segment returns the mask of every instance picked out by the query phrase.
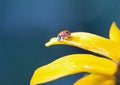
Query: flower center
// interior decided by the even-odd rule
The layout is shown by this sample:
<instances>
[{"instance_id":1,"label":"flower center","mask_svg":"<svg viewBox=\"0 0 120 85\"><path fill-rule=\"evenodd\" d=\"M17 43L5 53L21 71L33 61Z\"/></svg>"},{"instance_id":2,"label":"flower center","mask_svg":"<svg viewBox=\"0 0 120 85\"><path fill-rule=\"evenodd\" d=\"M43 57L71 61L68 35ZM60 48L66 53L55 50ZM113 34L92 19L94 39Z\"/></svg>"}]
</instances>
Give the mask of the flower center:
<instances>
[{"instance_id":1,"label":"flower center","mask_svg":"<svg viewBox=\"0 0 120 85\"><path fill-rule=\"evenodd\" d=\"M116 74L115 73L116 79L116 85L120 85L120 62L118 65L118 70Z\"/></svg>"}]
</instances>

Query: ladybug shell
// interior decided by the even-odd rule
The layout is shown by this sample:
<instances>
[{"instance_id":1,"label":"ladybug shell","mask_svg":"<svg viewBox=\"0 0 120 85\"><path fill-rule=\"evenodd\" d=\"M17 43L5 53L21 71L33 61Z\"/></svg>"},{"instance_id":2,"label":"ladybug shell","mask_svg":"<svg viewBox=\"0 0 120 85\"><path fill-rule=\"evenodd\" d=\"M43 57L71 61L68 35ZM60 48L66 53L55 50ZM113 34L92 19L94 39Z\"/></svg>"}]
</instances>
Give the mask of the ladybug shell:
<instances>
[{"instance_id":1,"label":"ladybug shell","mask_svg":"<svg viewBox=\"0 0 120 85\"><path fill-rule=\"evenodd\" d=\"M59 39L57 40L65 39L71 36L71 32L67 30L64 30L60 32L57 37Z\"/></svg>"}]
</instances>

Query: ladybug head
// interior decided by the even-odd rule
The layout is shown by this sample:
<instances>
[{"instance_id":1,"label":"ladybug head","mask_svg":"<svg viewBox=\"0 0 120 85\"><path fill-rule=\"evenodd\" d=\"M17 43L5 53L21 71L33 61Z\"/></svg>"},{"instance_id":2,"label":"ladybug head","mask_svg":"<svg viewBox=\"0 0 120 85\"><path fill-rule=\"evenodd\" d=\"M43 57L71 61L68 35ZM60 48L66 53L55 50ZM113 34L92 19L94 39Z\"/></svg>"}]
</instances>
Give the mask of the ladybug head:
<instances>
[{"instance_id":1,"label":"ladybug head","mask_svg":"<svg viewBox=\"0 0 120 85\"><path fill-rule=\"evenodd\" d=\"M62 36L58 35L57 38L57 40L61 40L62 38Z\"/></svg>"}]
</instances>

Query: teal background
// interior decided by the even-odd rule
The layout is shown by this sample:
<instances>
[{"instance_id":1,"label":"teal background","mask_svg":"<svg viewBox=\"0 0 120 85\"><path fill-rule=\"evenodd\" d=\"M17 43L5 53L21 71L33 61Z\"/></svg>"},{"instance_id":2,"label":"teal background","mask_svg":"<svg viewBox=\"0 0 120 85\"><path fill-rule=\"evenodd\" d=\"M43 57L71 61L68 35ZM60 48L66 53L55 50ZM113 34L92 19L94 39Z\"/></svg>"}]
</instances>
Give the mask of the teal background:
<instances>
[{"instance_id":1,"label":"teal background","mask_svg":"<svg viewBox=\"0 0 120 85\"><path fill-rule=\"evenodd\" d=\"M63 45L59 46L45 47L44 44L52 37L57 35L61 30L66 29L70 30L71 32L78 31L84 31L89 32L100 35L106 37L108 37L109 28L112 22L115 21L120 28L120 0L0 0L0 85L29 85L29 82L34 71L34 70L40 66L47 64L60 57L66 55L76 53L91 53L89 52L75 47L65 46ZM42 85L73 85L74 82L81 77L85 75L83 74L75 74L75 75L62 78Z\"/></svg>"}]
</instances>

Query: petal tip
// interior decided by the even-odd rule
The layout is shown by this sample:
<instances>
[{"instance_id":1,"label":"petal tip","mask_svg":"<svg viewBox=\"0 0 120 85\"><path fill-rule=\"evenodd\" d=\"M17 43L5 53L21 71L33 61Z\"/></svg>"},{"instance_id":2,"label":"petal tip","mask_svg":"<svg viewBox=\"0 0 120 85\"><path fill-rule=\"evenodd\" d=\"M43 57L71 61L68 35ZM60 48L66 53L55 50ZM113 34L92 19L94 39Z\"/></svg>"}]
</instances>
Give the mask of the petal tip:
<instances>
[{"instance_id":1,"label":"petal tip","mask_svg":"<svg viewBox=\"0 0 120 85\"><path fill-rule=\"evenodd\" d=\"M45 42L45 46L48 47L50 46L48 41L46 44Z\"/></svg>"},{"instance_id":2,"label":"petal tip","mask_svg":"<svg viewBox=\"0 0 120 85\"><path fill-rule=\"evenodd\" d=\"M48 47L52 45L53 45L54 42L58 40L54 37L55 38L52 38L46 43L45 44L46 47Z\"/></svg>"}]
</instances>

